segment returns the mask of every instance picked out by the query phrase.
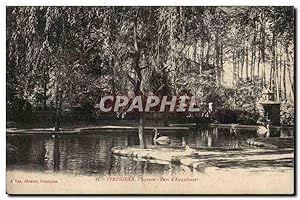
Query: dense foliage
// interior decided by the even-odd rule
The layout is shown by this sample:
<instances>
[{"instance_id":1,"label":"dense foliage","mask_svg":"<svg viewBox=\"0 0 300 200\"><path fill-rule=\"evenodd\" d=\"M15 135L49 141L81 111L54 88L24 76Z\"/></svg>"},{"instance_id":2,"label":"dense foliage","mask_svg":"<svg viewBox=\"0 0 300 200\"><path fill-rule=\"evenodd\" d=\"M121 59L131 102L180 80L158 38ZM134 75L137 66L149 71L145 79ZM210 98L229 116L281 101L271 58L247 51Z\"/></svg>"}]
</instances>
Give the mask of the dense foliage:
<instances>
[{"instance_id":1,"label":"dense foliage","mask_svg":"<svg viewBox=\"0 0 300 200\"><path fill-rule=\"evenodd\" d=\"M263 88L268 88L275 92L277 101L282 101L282 124L292 124L294 112L294 11L292 7L7 7L7 116L9 120L21 121L30 117L32 112L39 110L56 112L58 118L62 112L81 112L84 119L89 120L95 117L94 105L101 96L107 94L126 94L129 90L137 94L154 92L159 95L173 95L189 93L198 97L202 112L193 118L206 121L207 103L212 102L215 109L207 119L214 121L255 124L258 118L258 114L255 104L259 99Z\"/></svg>"}]
</instances>

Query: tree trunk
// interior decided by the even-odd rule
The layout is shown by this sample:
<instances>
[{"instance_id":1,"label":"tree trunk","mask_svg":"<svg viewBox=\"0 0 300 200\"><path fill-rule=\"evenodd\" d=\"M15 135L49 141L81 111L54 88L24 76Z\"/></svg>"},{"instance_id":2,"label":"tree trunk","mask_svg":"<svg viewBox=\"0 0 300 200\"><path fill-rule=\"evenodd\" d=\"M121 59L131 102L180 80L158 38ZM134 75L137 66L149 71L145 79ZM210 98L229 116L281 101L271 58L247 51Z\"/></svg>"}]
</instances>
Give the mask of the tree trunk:
<instances>
[{"instance_id":1,"label":"tree trunk","mask_svg":"<svg viewBox=\"0 0 300 200\"><path fill-rule=\"evenodd\" d=\"M46 77L46 73L44 70L44 75L43 90L43 109L44 111L47 110L47 84Z\"/></svg>"},{"instance_id":2,"label":"tree trunk","mask_svg":"<svg viewBox=\"0 0 300 200\"><path fill-rule=\"evenodd\" d=\"M197 47L198 41L199 40L195 39L194 46L194 53L193 51L194 55L193 54L194 59L193 57L195 63L197 63Z\"/></svg>"},{"instance_id":3,"label":"tree trunk","mask_svg":"<svg viewBox=\"0 0 300 200\"><path fill-rule=\"evenodd\" d=\"M61 154L60 149L60 141L58 137L56 135L54 141L53 156L53 169L55 172L59 172L60 170L60 165L61 157L60 159Z\"/></svg>"},{"instance_id":4,"label":"tree trunk","mask_svg":"<svg viewBox=\"0 0 300 200\"><path fill-rule=\"evenodd\" d=\"M252 74L251 77L252 75L252 79L254 82L255 70L256 56L256 47L254 44L253 51L253 65L251 66L252 68Z\"/></svg>"},{"instance_id":5,"label":"tree trunk","mask_svg":"<svg viewBox=\"0 0 300 200\"><path fill-rule=\"evenodd\" d=\"M56 112L55 119L55 131L59 131L60 127L60 102L61 100L59 99L60 95L59 93L60 93L59 89L59 85L60 84L56 83L56 98L55 102L56 106L56 110L55 114Z\"/></svg>"},{"instance_id":6,"label":"tree trunk","mask_svg":"<svg viewBox=\"0 0 300 200\"><path fill-rule=\"evenodd\" d=\"M275 45L276 47L275 40L275 35L273 32L272 41L272 55L271 66L270 75L269 79L270 77L269 83L270 81L270 89L273 90L274 84L274 78L275 62Z\"/></svg>"},{"instance_id":7,"label":"tree trunk","mask_svg":"<svg viewBox=\"0 0 300 200\"><path fill-rule=\"evenodd\" d=\"M276 90L276 100L279 101L280 100L279 95L279 80L278 82L279 79L278 74L279 76L278 72L279 74L278 70L278 66L275 66L275 76Z\"/></svg>"},{"instance_id":8,"label":"tree trunk","mask_svg":"<svg viewBox=\"0 0 300 200\"><path fill-rule=\"evenodd\" d=\"M233 78L232 82L233 86L235 86L236 76L236 72L235 74L236 69L235 60L235 52L233 52L232 59L233 66L232 69L233 75L232 73Z\"/></svg>"},{"instance_id":9,"label":"tree trunk","mask_svg":"<svg viewBox=\"0 0 300 200\"><path fill-rule=\"evenodd\" d=\"M253 43L252 45L251 59L250 74L250 78L253 82L254 75L254 71L255 61L255 47Z\"/></svg>"},{"instance_id":10,"label":"tree trunk","mask_svg":"<svg viewBox=\"0 0 300 200\"><path fill-rule=\"evenodd\" d=\"M278 51L277 53L278 49L277 44L276 42L275 54L275 58L274 62L275 60L274 67L274 77L276 93L276 101L279 101L279 87L278 72Z\"/></svg>"},{"instance_id":11,"label":"tree trunk","mask_svg":"<svg viewBox=\"0 0 300 200\"><path fill-rule=\"evenodd\" d=\"M257 76L260 77L260 67L261 57L261 53L259 48L258 51L258 56L257 69Z\"/></svg>"},{"instance_id":12,"label":"tree trunk","mask_svg":"<svg viewBox=\"0 0 300 200\"><path fill-rule=\"evenodd\" d=\"M216 75L216 79L217 85L220 85L220 72L219 67L220 63L219 65L220 59L220 54L219 39L219 35L217 30L216 34L215 45L216 56L215 54L216 58L215 56L215 62L216 70L215 68Z\"/></svg>"},{"instance_id":13,"label":"tree trunk","mask_svg":"<svg viewBox=\"0 0 300 200\"><path fill-rule=\"evenodd\" d=\"M262 37L262 33L261 29L262 31L262 26L259 27L258 25L257 30L258 28L259 32L258 36L257 41L259 41L258 50L258 55L257 70L257 75L259 79L261 76L260 72L261 68L260 70L261 56L261 45Z\"/></svg>"},{"instance_id":14,"label":"tree trunk","mask_svg":"<svg viewBox=\"0 0 300 200\"><path fill-rule=\"evenodd\" d=\"M291 90L290 95L292 101L294 102L294 87L293 80L290 69L288 67L288 75L290 82L290 86Z\"/></svg>"},{"instance_id":15,"label":"tree trunk","mask_svg":"<svg viewBox=\"0 0 300 200\"><path fill-rule=\"evenodd\" d=\"M244 66L245 58L245 48L244 46L242 53L241 64L241 75L240 76L242 80L244 76L243 77L244 72L243 74L244 70ZM245 42L244 45L245 46Z\"/></svg>"},{"instance_id":16,"label":"tree trunk","mask_svg":"<svg viewBox=\"0 0 300 200\"><path fill-rule=\"evenodd\" d=\"M205 42L203 38L201 40L201 63L199 71L200 71L200 75L202 72L202 67L204 63L204 56L205 46Z\"/></svg>"},{"instance_id":17,"label":"tree trunk","mask_svg":"<svg viewBox=\"0 0 300 200\"><path fill-rule=\"evenodd\" d=\"M234 91L234 95L233 100L234 98L233 108L235 108L236 104L236 88L237 84L236 65L236 61L235 52L233 52L233 82L232 80Z\"/></svg>"},{"instance_id":18,"label":"tree trunk","mask_svg":"<svg viewBox=\"0 0 300 200\"><path fill-rule=\"evenodd\" d=\"M278 72L279 90L279 100L282 100L282 58L281 49L280 51L279 61Z\"/></svg>"},{"instance_id":19,"label":"tree trunk","mask_svg":"<svg viewBox=\"0 0 300 200\"><path fill-rule=\"evenodd\" d=\"M162 117L163 119L162 118L163 124L163 126L168 126L169 123L168 118L168 114L166 111L161 114L163 115Z\"/></svg>"},{"instance_id":20,"label":"tree trunk","mask_svg":"<svg viewBox=\"0 0 300 200\"><path fill-rule=\"evenodd\" d=\"M111 87L112 85L112 94L116 95L114 94L116 94L115 83L115 79L114 70L115 72L114 67L114 61L112 57L112 55L110 55L109 61L109 65L112 72Z\"/></svg>"},{"instance_id":21,"label":"tree trunk","mask_svg":"<svg viewBox=\"0 0 300 200\"><path fill-rule=\"evenodd\" d=\"M284 60L283 67L283 97L285 101L287 97L286 82L286 60Z\"/></svg>"},{"instance_id":22,"label":"tree trunk","mask_svg":"<svg viewBox=\"0 0 300 200\"><path fill-rule=\"evenodd\" d=\"M208 38L207 45L207 49L206 60L206 64L209 64L209 59L210 45L210 41Z\"/></svg>"},{"instance_id":23,"label":"tree trunk","mask_svg":"<svg viewBox=\"0 0 300 200\"><path fill-rule=\"evenodd\" d=\"M237 50L236 55L235 65L236 67L236 78L239 79L240 69L239 64L240 56L240 52L238 51Z\"/></svg>"},{"instance_id":24,"label":"tree trunk","mask_svg":"<svg viewBox=\"0 0 300 200\"><path fill-rule=\"evenodd\" d=\"M266 65L265 50L266 33L265 32L265 21L263 27L262 31L263 33L261 48L262 48L261 51L263 65L262 74L262 86L265 87L266 87L266 71L265 73Z\"/></svg>"},{"instance_id":25,"label":"tree trunk","mask_svg":"<svg viewBox=\"0 0 300 200\"><path fill-rule=\"evenodd\" d=\"M220 81L222 84L224 80L224 76L223 61L223 43L221 43L220 54L220 70L219 68L221 75L220 73L221 79L220 77L221 80Z\"/></svg>"},{"instance_id":26,"label":"tree trunk","mask_svg":"<svg viewBox=\"0 0 300 200\"><path fill-rule=\"evenodd\" d=\"M138 19L138 15L137 13L134 23L134 47L135 51L133 67L137 76L136 80L134 83L134 89L135 95L141 95L142 93L141 89L142 75L142 68L141 68L139 63L140 61L140 49L138 43L137 35ZM144 114L145 113L141 112L139 114L139 124L138 131L140 146L140 148L146 148L146 145L144 135L144 125L145 121L144 118Z\"/></svg>"},{"instance_id":27,"label":"tree trunk","mask_svg":"<svg viewBox=\"0 0 300 200\"><path fill-rule=\"evenodd\" d=\"M291 93L290 98L291 96L292 101L294 101L294 88L293 79L291 75L290 68L291 68L289 54L288 49L288 45L286 45L286 50L285 48L286 53L287 63L287 69L288 75L287 75L290 81L290 85Z\"/></svg>"},{"instance_id":28,"label":"tree trunk","mask_svg":"<svg viewBox=\"0 0 300 200\"><path fill-rule=\"evenodd\" d=\"M246 79L247 81L249 77L249 73L247 72L249 72L248 61L248 43L246 46Z\"/></svg>"},{"instance_id":29,"label":"tree trunk","mask_svg":"<svg viewBox=\"0 0 300 200\"><path fill-rule=\"evenodd\" d=\"M55 126L55 131L59 131L60 127L61 124L60 124L62 101L62 88L60 88L61 80L61 66L55 65L57 66L56 77L56 109ZM63 54L64 50L64 46L63 44L65 36L65 25L66 24L62 23L62 42L60 45L60 53Z\"/></svg>"},{"instance_id":30,"label":"tree trunk","mask_svg":"<svg viewBox=\"0 0 300 200\"><path fill-rule=\"evenodd\" d=\"M262 76L262 87L266 87L266 74L265 70L266 66L265 63L266 65L265 61L263 61L263 65Z\"/></svg>"},{"instance_id":31,"label":"tree trunk","mask_svg":"<svg viewBox=\"0 0 300 200\"><path fill-rule=\"evenodd\" d=\"M255 72L256 58L256 54L257 48L256 50L257 36L257 24L255 21L254 33L254 37L252 43L252 57L253 61L251 62L253 62L251 68L252 66L252 75L251 73L253 83L255 84L254 75L255 77Z\"/></svg>"},{"instance_id":32,"label":"tree trunk","mask_svg":"<svg viewBox=\"0 0 300 200\"><path fill-rule=\"evenodd\" d=\"M145 113L141 112L139 114L139 123L138 132L139 138L140 148L142 148L146 149L147 147L146 148L146 143L144 137L144 114Z\"/></svg>"}]
</instances>

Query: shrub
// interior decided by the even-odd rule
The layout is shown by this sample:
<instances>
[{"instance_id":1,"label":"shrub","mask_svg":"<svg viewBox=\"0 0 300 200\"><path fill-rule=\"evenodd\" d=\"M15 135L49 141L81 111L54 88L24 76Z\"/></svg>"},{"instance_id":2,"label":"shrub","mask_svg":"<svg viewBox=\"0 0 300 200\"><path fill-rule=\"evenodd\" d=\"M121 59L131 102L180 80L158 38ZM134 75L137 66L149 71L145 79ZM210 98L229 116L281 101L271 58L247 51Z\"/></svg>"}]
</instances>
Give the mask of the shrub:
<instances>
[{"instance_id":1,"label":"shrub","mask_svg":"<svg viewBox=\"0 0 300 200\"><path fill-rule=\"evenodd\" d=\"M294 125L294 102L290 101L283 101L281 104L281 113L280 111L281 119L281 125Z\"/></svg>"},{"instance_id":2,"label":"shrub","mask_svg":"<svg viewBox=\"0 0 300 200\"><path fill-rule=\"evenodd\" d=\"M10 120L18 122L28 122L32 120L34 118L32 110L32 105L27 101L23 99L16 97L13 98L13 99L9 101L8 99L7 104L7 120Z\"/></svg>"}]
</instances>

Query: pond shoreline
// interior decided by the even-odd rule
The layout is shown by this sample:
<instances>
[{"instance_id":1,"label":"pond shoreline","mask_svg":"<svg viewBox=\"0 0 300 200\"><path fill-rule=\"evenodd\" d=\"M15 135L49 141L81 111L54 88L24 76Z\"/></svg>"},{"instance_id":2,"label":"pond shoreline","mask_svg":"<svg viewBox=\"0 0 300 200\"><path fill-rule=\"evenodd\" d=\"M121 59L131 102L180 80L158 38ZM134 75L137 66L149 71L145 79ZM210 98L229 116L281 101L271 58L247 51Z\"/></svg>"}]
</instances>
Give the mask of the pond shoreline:
<instances>
[{"instance_id":1,"label":"pond shoreline","mask_svg":"<svg viewBox=\"0 0 300 200\"><path fill-rule=\"evenodd\" d=\"M258 138L251 138L247 139L247 144L250 146L260 147L270 149L277 149L290 148L294 148L294 138L292 137L281 137L283 138L278 137L274 137L264 138L260 137Z\"/></svg>"},{"instance_id":2,"label":"pond shoreline","mask_svg":"<svg viewBox=\"0 0 300 200\"><path fill-rule=\"evenodd\" d=\"M108 130L117 131L125 131L123 130L130 131L138 131L138 127L136 126L109 126L105 125L107 126L96 126L77 128L61 128L61 130L57 131L56 131L52 128L46 128L28 129L10 128L6 128L6 133L9 134L77 134L84 133L90 131L103 130L110 131ZM155 128L159 130L173 131L186 131L190 129L187 127L154 127L150 126L148 127L144 127L144 130L154 130Z\"/></svg>"},{"instance_id":3,"label":"pond shoreline","mask_svg":"<svg viewBox=\"0 0 300 200\"><path fill-rule=\"evenodd\" d=\"M196 148L188 151L182 147L170 148L155 146L150 146L146 149L142 149L138 147L128 147L119 146L111 148L112 153L119 156L129 157L135 159L146 160L154 162L166 162L175 164L179 164L194 170L204 172L208 170L217 170L222 169L240 167L244 161L249 168L245 171L267 167L261 160L268 161L268 166L275 167L276 162L276 167L284 169L287 168L287 161L291 164L294 158L294 151L292 148L278 149L241 149L237 150L227 149L218 150L214 149L200 149Z\"/></svg>"},{"instance_id":4,"label":"pond shoreline","mask_svg":"<svg viewBox=\"0 0 300 200\"><path fill-rule=\"evenodd\" d=\"M114 125L101 125L99 126L88 126L73 128L62 128L58 131L55 131L54 128L6 128L6 133L9 134L68 134L77 134L86 133L90 131L104 130L107 131L138 131L138 126L134 125L127 126L121 125L122 126ZM189 124L171 124L168 126L145 126L143 129L147 131L156 129L166 131L187 131L191 129L197 128L201 128L201 126L197 126L194 122ZM211 128L229 129L244 130L256 130L259 125L251 125L229 124L222 124L210 123L204 127ZM270 129L283 130L288 130L292 131L295 127L275 126L271 126Z\"/></svg>"}]
</instances>

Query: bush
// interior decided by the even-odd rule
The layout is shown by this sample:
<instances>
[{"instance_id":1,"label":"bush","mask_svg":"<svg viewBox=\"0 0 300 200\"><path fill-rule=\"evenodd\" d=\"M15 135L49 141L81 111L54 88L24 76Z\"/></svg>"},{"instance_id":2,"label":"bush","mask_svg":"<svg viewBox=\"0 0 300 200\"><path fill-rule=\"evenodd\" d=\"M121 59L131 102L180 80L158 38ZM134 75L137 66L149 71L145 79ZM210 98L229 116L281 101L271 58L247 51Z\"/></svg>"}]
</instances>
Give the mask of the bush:
<instances>
[{"instance_id":1,"label":"bush","mask_svg":"<svg viewBox=\"0 0 300 200\"><path fill-rule=\"evenodd\" d=\"M280 111L281 119L281 125L294 125L294 103L291 101L283 101L281 104L281 113Z\"/></svg>"},{"instance_id":2,"label":"bush","mask_svg":"<svg viewBox=\"0 0 300 200\"><path fill-rule=\"evenodd\" d=\"M259 116L257 112L253 111L238 110L230 109L218 109L213 115L213 119L219 122L220 123L225 123L223 124L229 123L233 123L246 124L251 125L256 124L256 122Z\"/></svg>"},{"instance_id":3,"label":"bush","mask_svg":"<svg viewBox=\"0 0 300 200\"><path fill-rule=\"evenodd\" d=\"M230 123L237 123L238 114L237 111L236 111L229 109L218 109L213 115L213 119L217 120L220 123L225 123L223 124Z\"/></svg>"},{"instance_id":4,"label":"bush","mask_svg":"<svg viewBox=\"0 0 300 200\"><path fill-rule=\"evenodd\" d=\"M238 113L237 123L248 125L255 125L259 117L259 113L255 111L254 110L250 111L239 110Z\"/></svg>"},{"instance_id":5,"label":"bush","mask_svg":"<svg viewBox=\"0 0 300 200\"><path fill-rule=\"evenodd\" d=\"M79 107L72 108L70 114L70 121L74 120L77 121L92 121L96 119L96 115L94 105L92 103L88 102L83 102L81 106Z\"/></svg>"},{"instance_id":6,"label":"bush","mask_svg":"<svg viewBox=\"0 0 300 200\"><path fill-rule=\"evenodd\" d=\"M16 97L15 96L12 100L8 100L7 103L7 120L10 120L18 122L28 122L32 120L34 118L32 110L32 105L27 101L23 99Z\"/></svg>"}]
</instances>

